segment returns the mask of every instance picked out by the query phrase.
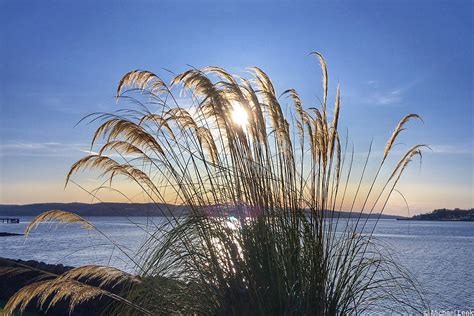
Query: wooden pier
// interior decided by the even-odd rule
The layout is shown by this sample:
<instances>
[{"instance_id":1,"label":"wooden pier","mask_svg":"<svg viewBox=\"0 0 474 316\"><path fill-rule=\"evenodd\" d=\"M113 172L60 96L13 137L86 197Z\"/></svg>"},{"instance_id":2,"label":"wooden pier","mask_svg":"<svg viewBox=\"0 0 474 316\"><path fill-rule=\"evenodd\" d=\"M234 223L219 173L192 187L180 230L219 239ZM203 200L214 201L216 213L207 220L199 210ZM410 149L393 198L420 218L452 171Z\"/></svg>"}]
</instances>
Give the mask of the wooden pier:
<instances>
[{"instance_id":1,"label":"wooden pier","mask_svg":"<svg viewBox=\"0 0 474 316\"><path fill-rule=\"evenodd\" d=\"M0 221L3 223L14 224L18 224L20 222L19 218L0 218Z\"/></svg>"}]
</instances>

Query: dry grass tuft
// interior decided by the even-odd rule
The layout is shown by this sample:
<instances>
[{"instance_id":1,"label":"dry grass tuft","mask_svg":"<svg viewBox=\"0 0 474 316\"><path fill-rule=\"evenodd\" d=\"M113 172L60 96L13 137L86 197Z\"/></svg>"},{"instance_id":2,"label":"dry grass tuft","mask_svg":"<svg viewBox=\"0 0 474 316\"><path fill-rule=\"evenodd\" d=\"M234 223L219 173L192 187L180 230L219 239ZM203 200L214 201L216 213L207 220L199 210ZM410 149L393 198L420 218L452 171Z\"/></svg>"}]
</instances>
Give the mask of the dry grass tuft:
<instances>
[{"instance_id":1,"label":"dry grass tuft","mask_svg":"<svg viewBox=\"0 0 474 316\"><path fill-rule=\"evenodd\" d=\"M56 221L62 223L79 223L83 228L88 229L92 229L93 225L89 222L78 215L74 213L57 210L51 210L41 214L34 218L26 228L24 234L28 236L32 229L36 228L41 222L52 222Z\"/></svg>"},{"instance_id":2,"label":"dry grass tuft","mask_svg":"<svg viewBox=\"0 0 474 316\"><path fill-rule=\"evenodd\" d=\"M127 283L142 283L138 278L120 270L115 268L106 266L91 265L81 266L82 267L75 268L61 275L58 279L67 280L72 279L87 283L91 281L99 281L98 287L104 287L110 285L116 286L120 284Z\"/></svg>"},{"instance_id":3,"label":"dry grass tuft","mask_svg":"<svg viewBox=\"0 0 474 316\"><path fill-rule=\"evenodd\" d=\"M4 308L5 315L14 315L16 311L23 313L28 306L35 304L42 311L47 313L50 308L62 301L68 302L69 308L69 313L72 313L77 306L90 300L103 296L108 297L138 312L143 315L151 315L150 312L122 297L107 290L103 287L110 286L114 287L120 284L138 284L142 282L139 279L115 268L99 266L83 266L66 272L58 276L51 273L45 273L41 277L50 277L54 275L54 279L40 281L36 281L22 288L10 298ZM30 272L35 269L27 267L2 269L2 273L13 275ZM95 285L88 284L88 282L100 282ZM34 278L38 280L41 278Z\"/></svg>"},{"instance_id":4,"label":"dry grass tuft","mask_svg":"<svg viewBox=\"0 0 474 316\"><path fill-rule=\"evenodd\" d=\"M8 301L4 308L5 315L13 315L14 311L18 310L22 313L30 303L36 301L39 308L47 312L50 307L63 300L69 300L69 312L71 313L77 305L102 295L106 295L107 292L99 288L87 285L76 281L68 280L50 280L33 283L22 288L12 297Z\"/></svg>"}]
</instances>

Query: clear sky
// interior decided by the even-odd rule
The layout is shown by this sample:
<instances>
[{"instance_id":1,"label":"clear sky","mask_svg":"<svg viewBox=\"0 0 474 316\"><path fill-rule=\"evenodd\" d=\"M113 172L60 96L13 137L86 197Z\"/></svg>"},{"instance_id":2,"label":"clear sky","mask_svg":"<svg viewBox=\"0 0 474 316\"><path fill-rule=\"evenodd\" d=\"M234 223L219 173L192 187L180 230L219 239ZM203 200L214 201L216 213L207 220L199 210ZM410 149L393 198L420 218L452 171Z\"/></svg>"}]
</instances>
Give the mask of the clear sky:
<instances>
[{"instance_id":1,"label":"clear sky","mask_svg":"<svg viewBox=\"0 0 474 316\"><path fill-rule=\"evenodd\" d=\"M468 1L265 1L13 1L0 0L0 203L23 203L65 201L90 201L90 197L73 186L63 190L64 180L71 164L86 154L94 126L73 126L81 117L95 111L112 111L118 108L113 98L116 87L122 75L133 69L147 69L161 74L161 66L177 72L187 70L186 63L198 67L217 64L236 74L250 66L259 66L271 76L279 92L293 87L299 91L308 107L316 105L321 94L319 65L307 53L320 50L327 59L332 95L339 80L342 90L342 127L348 127L360 158L373 137L376 151L381 151L394 126L403 115L414 112L423 116L424 124L411 123L401 140L407 146L414 143L428 143L434 150L424 155L422 170L412 166L402 181L400 188L414 213L442 207L474 208L473 195L474 162L473 157L473 1ZM405 203L395 198L390 208L397 213ZM93 182L93 176L86 173L81 183Z\"/></svg>"}]
</instances>

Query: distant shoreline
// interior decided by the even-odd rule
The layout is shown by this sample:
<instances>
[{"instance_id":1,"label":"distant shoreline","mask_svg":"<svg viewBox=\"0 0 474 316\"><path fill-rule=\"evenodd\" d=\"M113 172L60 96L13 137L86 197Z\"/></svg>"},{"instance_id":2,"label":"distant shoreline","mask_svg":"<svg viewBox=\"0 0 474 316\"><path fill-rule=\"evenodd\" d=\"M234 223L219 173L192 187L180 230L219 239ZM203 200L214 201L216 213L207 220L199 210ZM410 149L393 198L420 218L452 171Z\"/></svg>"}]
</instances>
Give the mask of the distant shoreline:
<instances>
[{"instance_id":1,"label":"distant shoreline","mask_svg":"<svg viewBox=\"0 0 474 316\"><path fill-rule=\"evenodd\" d=\"M463 210L461 209L456 209L452 210L448 209L438 209L428 213L423 214L412 216L414 217L399 219L402 220L425 221L446 221L453 222L457 221L462 222L474 222L474 209Z\"/></svg>"},{"instance_id":2,"label":"distant shoreline","mask_svg":"<svg viewBox=\"0 0 474 316\"><path fill-rule=\"evenodd\" d=\"M61 210L75 213L83 217L155 217L184 216L189 214L189 207L185 206L160 203L97 203L93 204L79 203L37 203L39 204L15 205L10 205L0 204L0 216L13 216L17 217L26 216L36 216L46 211L53 210ZM373 219L378 219L379 213L365 214L353 213L345 211L336 211L332 214L334 217L347 218L359 218L364 219L368 218ZM404 216L381 214L380 219L393 219L404 218ZM231 217L233 214L232 210L226 208L226 206L222 206L222 213L214 214L220 216L227 213ZM212 208L208 213L213 214Z\"/></svg>"},{"instance_id":3,"label":"distant shoreline","mask_svg":"<svg viewBox=\"0 0 474 316\"><path fill-rule=\"evenodd\" d=\"M474 222L474 220L468 219L423 219L405 218L398 218L395 220L406 221L416 221L435 222Z\"/></svg>"}]
</instances>

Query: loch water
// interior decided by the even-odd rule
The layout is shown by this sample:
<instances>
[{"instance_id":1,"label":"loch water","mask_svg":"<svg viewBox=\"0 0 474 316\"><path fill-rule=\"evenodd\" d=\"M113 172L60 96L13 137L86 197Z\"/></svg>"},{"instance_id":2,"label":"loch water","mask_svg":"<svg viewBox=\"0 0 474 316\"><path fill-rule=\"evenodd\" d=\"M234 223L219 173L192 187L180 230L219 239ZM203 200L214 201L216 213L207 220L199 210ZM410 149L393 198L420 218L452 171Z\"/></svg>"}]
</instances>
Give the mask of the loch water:
<instances>
[{"instance_id":1,"label":"loch water","mask_svg":"<svg viewBox=\"0 0 474 316\"><path fill-rule=\"evenodd\" d=\"M374 237L389 246L395 257L413 274L423 287L433 310L474 310L474 222L399 221L390 219L382 219L376 227ZM111 265L133 273L135 269L131 259L140 260L136 255L141 245L164 219L160 218L132 217L128 218L116 217L90 217L89 220L98 228L101 233L91 230L85 230L74 224L62 225L41 224L26 238L22 236L0 237L0 257L41 261L52 264L59 263L66 265L77 266L87 264L102 264ZM0 232L21 233L33 217L20 217L20 224L0 224ZM369 227L375 221L369 220Z\"/></svg>"}]
</instances>

